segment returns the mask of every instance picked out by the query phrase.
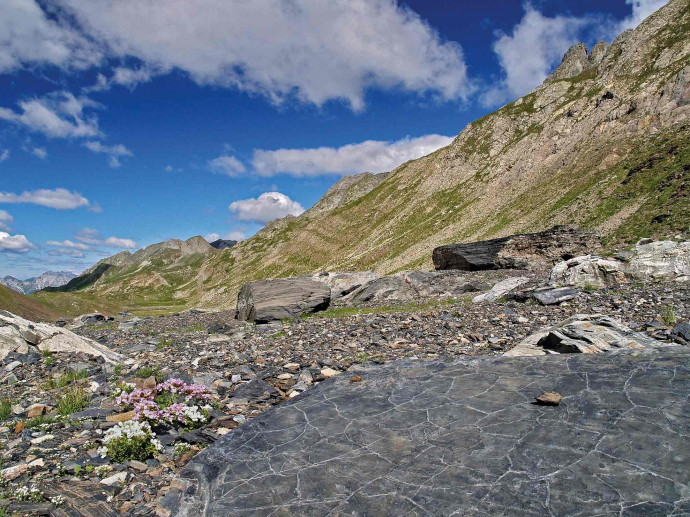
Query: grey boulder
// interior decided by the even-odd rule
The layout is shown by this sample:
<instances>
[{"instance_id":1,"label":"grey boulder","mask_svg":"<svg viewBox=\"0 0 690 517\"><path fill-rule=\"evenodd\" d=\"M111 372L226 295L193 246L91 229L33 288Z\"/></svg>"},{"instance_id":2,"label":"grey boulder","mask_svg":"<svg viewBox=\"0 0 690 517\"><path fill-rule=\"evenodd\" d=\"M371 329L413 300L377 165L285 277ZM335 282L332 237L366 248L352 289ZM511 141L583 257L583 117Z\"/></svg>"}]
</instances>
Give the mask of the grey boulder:
<instances>
[{"instance_id":1,"label":"grey boulder","mask_svg":"<svg viewBox=\"0 0 690 517\"><path fill-rule=\"evenodd\" d=\"M548 230L537 233L512 235L507 237L471 243L440 246L433 250L433 262L436 270L457 269L471 271L498 269L540 269L552 267L557 262L583 254L591 250L600 248L601 244L598 235L592 231L566 226L557 226Z\"/></svg>"},{"instance_id":2,"label":"grey boulder","mask_svg":"<svg viewBox=\"0 0 690 517\"><path fill-rule=\"evenodd\" d=\"M331 289L323 283L307 278L285 278L254 281L243 285L238 295L237 308L237 319L244 321L253 321L259 323L264 323L286 319L294 319L306 314L314 313L328 308L331 297Z\"/></svg>"},{"instance_id":3,"label":"grey boulder","mask_svg":"<svg viewBox=\"0 0 690 517\"><path fill-rule=\"evenodd\" d=\"M645 335L634 331L620 322L608 316L578 314L555 326L529 336L504 355L520 357L551 354L574 353L594 354L622 349L655 349L673 345L649 337Z\"/></svg>"}]
</instances>

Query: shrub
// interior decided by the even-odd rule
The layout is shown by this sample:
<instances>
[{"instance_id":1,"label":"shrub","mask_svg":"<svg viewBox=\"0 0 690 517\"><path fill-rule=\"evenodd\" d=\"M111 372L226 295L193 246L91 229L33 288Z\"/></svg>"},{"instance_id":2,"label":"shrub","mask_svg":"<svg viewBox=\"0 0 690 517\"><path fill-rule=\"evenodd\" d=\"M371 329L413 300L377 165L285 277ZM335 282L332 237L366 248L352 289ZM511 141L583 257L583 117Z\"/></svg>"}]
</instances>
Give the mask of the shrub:
<instances>
[{"instance_id":1,"label":"shrub","mask_svg":"<svg viewBox=\"0 0 690 517\"><path fill-rule=\"evenodd\" d=\"M676 317L674 311L674 307L672 304L663 307L661 312L661 316L663 320L666 325L673 325L676 321Z\"/></svg>"},{"instance_id":2,"label":"shrub","mask_svg":"<svg viewBox=\"0 0 690 517\"><path fill-rule=\"evenodd\" d=\"M106 431L103 440L103 446L97 450L103 457L108 456L112 460L119 463L129 460L134 460L143 461L150 458L158 451L162 450L162 446L151 429L150 425L146 422L133 421L122 422Z\"/></svg>"}]
</instances>

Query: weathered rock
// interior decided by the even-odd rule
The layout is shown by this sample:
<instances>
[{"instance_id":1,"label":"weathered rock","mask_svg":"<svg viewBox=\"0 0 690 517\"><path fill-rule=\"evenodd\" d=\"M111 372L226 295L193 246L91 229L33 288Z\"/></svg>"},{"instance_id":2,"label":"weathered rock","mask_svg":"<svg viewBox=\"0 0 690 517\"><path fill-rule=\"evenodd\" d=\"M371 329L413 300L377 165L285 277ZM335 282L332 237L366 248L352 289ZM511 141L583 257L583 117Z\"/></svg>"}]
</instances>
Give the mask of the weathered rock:
<instances>
[{"instance_id":1,"label":"weathered rock","mask_svg":"<svg viewBox=\"0 0 690 517\"><path fill-rule=\"evenodd\" d=\"M490 302L495 301L510 292L522 285L529 282L529 278L523 277L513 277L499 282L492 287L489 292L477 296L472 299L474 303Z\"/></svg>"},{"instance_id":2,"label":"weathered rock","mask_svg":"<svg viewBox=\"0 0 690 517\"><path fill-rule=\"evenodd\" d=\"M504 354L508 356L523 357L527 356L542 355L549 353L598 353L621 349L652 349L664 347L669 345L640 333L636 332L609 316L578 314L555 326L527 337L514 348Z\"/></svg>"},{"instance_id":3,"label":"weathered rock","mask_svg":"<svg viewBox=\"0 0 690 517\"><path fill-rule=\"evenodd\" d=\"M262 323L298 318L303 315L326 309L330 303L330 288L320 282L305 278L283 278L249 282L242 287L238 295L238 319Z\"/></svg>"},{"instance_id":4,"label":"weathered rock","mask_svg":"<svg viewBox=\"0 0 690 517\"><path fill-rule=\"evenodd\" d=\"M578 293L576 289L566 287L562 288L545 288L536 290L531 293L531 297L533 298L542 305L555 305L572 299L576 297Z\"/></svg>"},{"instance_id":5,"label":"weathered rock","mask_svg":"<svg viewBox=\"0 0 690 517\"><path fill-rule=\"evenodd\" d=\"M529 234L520 234L502 238L464 244L455 244L438 247L433 251L433 260L436 270L457 269L471 271L494 269L533 269L548 268L560 261L600 248L601 244L597 234L591 231L571 227L557 226L544 232Z\"/></svg>"},{"instance_id":6,"label":"weathered rock","mask_svg":"<svg viewBox=\"0 0 690 517\"><path fill-rule=\"evenodd\" d=\"M340 272L336 273L330 272L324 272L312 275L310 279L323 283L331 288L331 300L335 301L350 293L357 288L379 278L379 275L373 271L355 271L351 272Z\"/></svg>"},{"instance_id":7,"label":"weathered rock","mask_svg":"<svg viewBox=\"0 0 690 517\"><path fill-rule=\"evenodd\" d=\"M684 322L675 324L672 330L672 335L682 339L686 342L690 344L690 323Z\"/></svg>"},{"instance_id":8,"label":"weathered rock","mask_svg":"<svg viewBox=\"0 0 690 517\"><path fill-rule=\"evenodd\" d=\"M43 351L56 352L72 352L103 357L107 362L117 363L122 361L122 356L114 352L108 348L90 339L81 337L66 329L43 323L35 323L5 311L0 311L0 360L4 359L8 353L13 352L20 354L26 354L32 345L25 340L24 335L29 335L33 341L38 341L38 348Z\"/></svg>"},{"instance_id":9,"label":"weathered rock","mask_svg":"<svg viewBox=\"0 0 690 517\"><path fill-rule=\"evenodd\" d=\"M187 483L164 502L173 516L352 515L570 515L618 515L621 508L635 508L645 515L670 515L675 508L690 508L687 437L690 427L686 414L690 377L677 374L690 368L690 350L682 346L653 351L620 352L596 358L587 355L534 358L481 358L429 361L398 361L366 370L364 383L350 383L348 376L338 376L236 429L196 456L181 472ZM567 394L567 412L532 404L544 387Z\"/></svg>"},{"instance_id":10,"label":"weathered rock","mask_svg":"<svg viewBox=\"0 0 690 517\"><path fill-rule=\"evenodd\" d=\"M536 398L536 402L539 404L549 406L555 406L559 405L562 399L562 395L558 393L552 392L546 392Z\"/></svg>"},{"instance_id":11,"label":"weathered rock","mask_svg":"<svg viewBox=\"0 0 690 517\"><path fill-rule=\"evenodd\" d=\"M638 243L631 252L624 255L619 254L609 259L591 255L579 256L555 265L551 271L550 280L554 284L580 286L590 285L602 287L617 285L630 280L644 281L657 280L684 282L690 281L690 242L678 243L671 241L648 242L644 240Z\"/></svg>"}]
</instances>

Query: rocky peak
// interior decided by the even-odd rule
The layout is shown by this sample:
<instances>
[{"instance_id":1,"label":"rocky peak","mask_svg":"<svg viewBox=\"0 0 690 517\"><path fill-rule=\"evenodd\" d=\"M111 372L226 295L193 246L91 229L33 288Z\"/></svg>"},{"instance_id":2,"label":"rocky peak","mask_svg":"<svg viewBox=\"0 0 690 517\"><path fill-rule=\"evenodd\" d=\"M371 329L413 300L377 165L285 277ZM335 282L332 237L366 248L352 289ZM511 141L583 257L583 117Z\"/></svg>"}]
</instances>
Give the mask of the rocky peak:
<instances>
[{"instance_id":1,"label":"rocky peak","mask_svg":"<svg viewBox=\"0 0 690 517\"><path fill-rule=\"evenodd\" d=\"M571 78L578 75L590 66L587 48L585 44L581 42L573 46L568 50L563 58L561 63L558 67L547 80L548 81Z\"/></svg>"}]
</instances>

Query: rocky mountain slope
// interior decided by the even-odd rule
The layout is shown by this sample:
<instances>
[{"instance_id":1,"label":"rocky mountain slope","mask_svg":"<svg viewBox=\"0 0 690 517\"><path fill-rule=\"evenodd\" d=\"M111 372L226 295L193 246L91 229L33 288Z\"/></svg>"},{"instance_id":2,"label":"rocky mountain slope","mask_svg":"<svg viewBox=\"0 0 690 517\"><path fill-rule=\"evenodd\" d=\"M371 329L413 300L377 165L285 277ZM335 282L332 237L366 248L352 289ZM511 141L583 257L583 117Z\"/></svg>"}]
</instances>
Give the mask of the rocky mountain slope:
<instances>
[{"instance_id":1,"label":"rocky mountain slope","mask_svg":"<svg viewBox=\"0 0 690 517\"><path fill-rule=\"evenodd\" d=\"M48 287L58 287L64 285L77 276L77 275L71 272L60 271L60 272L48 271L37 277L33 277L25 280L20 280L14 277L8 275L0 279L0 284L4 285L18 292L25 294L30 294Z\"/></svg>"},{"instance_id":2,"label":"rocky mountain slope","mask_svg":"<svg viewBox=\"0 0 690 517\"><path fill-rule=\"evenodd\" d=\"M432 267L431 252L438 245L466 242L546 229L556 224L572 224L599 230L606 246L634 243L639 237L669 237L689 230L688 179L690 164L690 4L685 0L672 0L635 29L622 33L612 44L598 43L589 53L582 43L571 48L556 71L537 90L468 125L449 146L384 174L365 174L343 178L312 208L297 218L291 216L271 223L253 237L224 251L212 252L200 244L196 252L169 260L148 248L133 255L125 253L103 261L114 268L85 287L87 291L116 298L124 305L233 307L239 287L248 280L317 272L373 269L381 273ZM176 254L163 242L164 253Z\"/></svg>"},{"instance_id":3,"label":"rocky mountain slope","mask_svg":"<svg viewBox=\"0 0 690 517\"><path fill-rule=\"evenodd\" d=\"M34 321L54 320L60 316L58 312L44 305L39 301L16 291L4 285L0 285L0 309L8 311Z\"/></svg>"}]
</instances>

